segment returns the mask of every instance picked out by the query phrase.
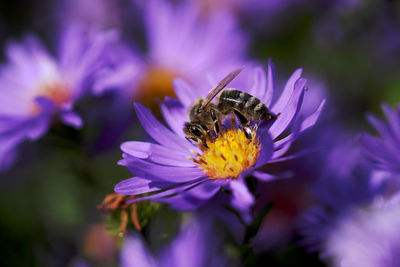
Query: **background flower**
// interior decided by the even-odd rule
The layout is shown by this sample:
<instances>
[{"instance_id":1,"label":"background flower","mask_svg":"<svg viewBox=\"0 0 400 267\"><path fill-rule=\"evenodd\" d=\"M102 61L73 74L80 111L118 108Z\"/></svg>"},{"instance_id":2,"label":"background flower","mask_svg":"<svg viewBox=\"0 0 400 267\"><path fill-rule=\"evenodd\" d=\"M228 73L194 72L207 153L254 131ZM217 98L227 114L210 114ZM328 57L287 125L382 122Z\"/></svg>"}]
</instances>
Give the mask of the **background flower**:
<instances>
[{"instance_id":1,"label":"background flower","mask_svg":"<svg viewBox=\"0 0 400 267\"><path fill-rule=\"evenodd\" d=\"M325 250L327 255L333 258L335 266L347 267L361 264L365 266L377 267L382 266L397 266L400 259L397 252L400 247L400 235L399 231L400 221L400 208L398 200L398 196L394 196L392 199L379 201L371 206L356 210L342 219L328 237Z\"/></svg>"},{"instance_id":2,"label":"background flower","mask_svg":"<svg viewBox=\"0 0 400 267\"><path fill-rule=\"evenodd\" d=\"M0 92L1 96L0 119L0 142L2 147L0 157L0 168L6 168L15 153L14 148L24 140L35 140L42 136L48 129L55 114L64 123L70 126L79 128L83 124L81 117L73 111L73 104L85 94L93 82L94 74L103 67L102 55L108 44L116 38L112 32L105 33L85 30L81 25L73 25L66 30L59 44L59 53L57 59L50 55L40 42L33 36L27 37L23 44L12 43L7 46L7 55L10 62L2 67L0 77Z\"/></svg>"},{"instance_id":3,"label":"background flower","mask_svg":"<svg viewBox=\"0 0 400 267\"><path fill-rule=\"evenodd\" d=\"M373 115L368 115L368 120L375 128L381 137L376 137L365 133L360 136L360 140L363 145L364 150L367 156L376 168L394 173L400 174L400 106L393 110L385 103L382 108L386 116L387 123L383 122Z\"/></svg>"},{"instance_id":4,"label":"background flower","mask_svg":"<svg viewBox=\"0 0 400 267\"><path fill-rule=\"evenodd\" d=\"M139 266L188 266L195 266L199 267L206 266L227 266L227 262L224 258L220 246L220 242L213 232L210 221L202 219L192 219L187 221L175 238L167 247L164 247L162 252L157 256L153 255L147 248L142 238L137 235L128 236L124 244L121 255L121 265L124 267Z\"/></svg>"},{"instance_id":5,"label":"background flower","mask_svg":"<svg viewBox=\"0 0 400 267\"><path fill-rule=\"evenodd\" d=\"M180 77L198 88L209 85L205 82L205 78L208 73L215 73L224 74L242 65L245 60L246 37L237 27L234 17L228 13L222 11L208 17L203 17L198 9L190 3L182 3L178 5L174 5L166 1L152 0L139 4L143 17L144 29L147 42L147 50L144 54L137 48L132 50L132 45L122 47L118 50L114 49L112 58L115 62L115 66L107 71L112 75L102 76L105 78L98 81L94 89L97 94L109 89L119 89L125 100L134 98L148 105L153 105L155 98L161 99L165 96L170 96L174 94L172 82L175 77Z\"/></svg>"},{"instance_id":6,"label":"background flower","mask_svg":"<svg viewBox=\"0 0 400 267\"><path fill-rule=\"evenodd\" d=\"M352 214L354 209L361 208L372 204L377 198L385 195L387 191L387 180L374 173L366 161L362 161L361 152L361 148L353 143L354 141L349 133L341 133L336 129L334 138L331 133L327 135L331 143L329 145L329 152L324 155L320 167L321 172L319 177L311 186L315 201L314 205L303 215L303 219L299 224L299 230L303 236L301 243L307 247L309 252L319 252L322 257L326 257L326 244L328 238L337 228L343 218Z\"/></svg>"}]
</instances>

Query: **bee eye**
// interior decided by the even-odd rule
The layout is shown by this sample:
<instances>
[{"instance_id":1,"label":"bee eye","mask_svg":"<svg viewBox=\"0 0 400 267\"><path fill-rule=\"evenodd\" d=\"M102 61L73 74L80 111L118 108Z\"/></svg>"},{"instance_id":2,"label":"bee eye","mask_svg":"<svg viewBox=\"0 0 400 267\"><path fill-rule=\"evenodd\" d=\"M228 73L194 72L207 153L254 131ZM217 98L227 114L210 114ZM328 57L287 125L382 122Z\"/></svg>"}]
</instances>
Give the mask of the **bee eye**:
<instances>
[{"instance_id":1,"label":"bee eye","mask_svg":"<svg viewBox=\"0 0 400 267\"><path fill-rule=\"evenodd\" d=\"M196 126L191 126L191 130L190 128L192 134L196 136L201 136L202 134L202 132L200 128Z\"/></svg>"}]
</instances>

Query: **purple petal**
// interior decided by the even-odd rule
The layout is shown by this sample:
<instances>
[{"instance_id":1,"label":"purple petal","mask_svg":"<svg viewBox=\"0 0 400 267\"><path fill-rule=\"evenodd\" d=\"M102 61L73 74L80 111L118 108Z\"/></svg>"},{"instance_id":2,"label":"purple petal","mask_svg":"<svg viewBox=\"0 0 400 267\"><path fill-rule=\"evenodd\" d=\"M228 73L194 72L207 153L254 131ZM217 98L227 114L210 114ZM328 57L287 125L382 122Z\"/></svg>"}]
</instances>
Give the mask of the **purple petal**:
<instances>
[{"instance_id":1,"label":"purple petal","mask_svg":"<svg viewBox=\"0 0 400 267\"><path fill-rule=\"evenodd\" d=\"M300 132L302 132L315 125L325 105L326 101L326 99L323 99L320 104L316 111L314 112L303 121L300 128Z\"/></svg>"},{"instance_id":2,"label":"purple petal","mask_svg":"<svg viewBox=\"0 0 400 267\"><path fill-rule=\"evenodd\" d=\"M194 187L184 191L177 195L167 198L158 200L161 202L170 204L174 209L184 211L192 210L197 208L204 204L214 196L220 189L220 185L212 180L208 180L203 183L198 184Z\"/></svg>"},{"instance_id":3,"label":"purple petal","mask_svg":"<svg viewBox=\"0 0 400 267\"><path fill-rule=\"evenodd\" d=\"M156 181L152 181L147 179L145 179L138 177L134 177L122 181L117 184L114 188L114 191L117 193L127 195L135 195L157 191L165 189L170 188L177 185L176 183L172 183Z\"/></svg>"},{"instance_id":4,"label":"purple petal","mask_svg":"<svg viewBox=\"0 0 400 267\"><path fill-rule=\"evenodd\" d=\"M62 122L66 124L75 128L81 128L83 124L83 121L81 117L75 113L71 111L66 111L68 112L64 112L61 114L61 118Z\"/></svg>"},{"instance_id":5,"label":"purple petal","mask_svg":"<svg viewBox=\"0 0 400 267\"><path fill-rule=\"evenodd\" d=\"M49 98L44 96L38 96L33 100L35 101L38 106L39 104L39 106L43 113L44 112L53 112L57 108L53 101Z\"/></svg>"},{"instance_id":6,"label":"purple petal","mask_svg":"<svg viewBox=\"0 0 400 267\"><path fill-rule=\"evenodd\" d=\"M390 131L383 122L374 116L372 115L367 115L367 119L372 126L378 131L381 136L390 140L392 140L392 135L391 137Z\"/></svg>"},{"instance_id":7,"label":"purple petal","mask_svg":"<svg viewBox=\"0 0 400 267\"><path fill-rule=\"evenodd\" d=\"M129 236L124 240L124 244L121 251L121 267L132 267L136 266L147 267L157 267L158 265L154 258L145 246L143 240L137 235Z\"/></svg>"},{"instance_id":8,"label":"purple petal","mask_svg":"<svg viewBox=\"0 0 400 267\"><path fill-rule=\"evenodd\" d=\"M268 108L272 102L274 91L274 67L273 63L271 59L269 59L268 62L268 78L267 89L265 93L264 100L264 102Z\"/></svg>"},{"instance_id":9,"label":"purple petal","mask_svg":"<svg viewBox=\"0 0 400 267\"><path fill-rule=\"evenodd\" d=\"M249 191L247 187L244 182L240 179L236 180L234 180L230 182L230 187L232 191L232 196L231 203L233 207L240 211L242 215L244 220L247 222L249 222L251 218L249 212L251 207L254 203L255 201L254 197Z\"/></svg>"},{"instance_id":10,"label":"purple petal","mask_svg":"<svg viewBox=\"0 0 400 267\"><path fill-rule=\"evenodd\" d=\"M193 148L192 144L186 140L181 138L177 135L172 132L159 122L149 110L139 103L135 103L135 109L138 117L142 125L149 135L156 141L163 146L168 147L174 150L179 149L184 151L189 150Z\"/></svg>"},{"instance_id":11,"label":"purple petal","mask_svg":"<svg viewBox=\"0 0 400 267\"><path fill-rule=\"evenodd\" d=\"M273 175L266 173L258 171L255 171L251 174L254 176L258 179L265 182L268 182L276 179L277 178Z\"/></svg>"},{"instance_id":12,"label":"purple petal","mask_svg":"<svg viewBox=\"0 0 400 267\"><path fill-rule=\"evenodd\" d=\"M305 149L300 152L293 154L289 155L291 156L282 157L277 155L276 158L274 155L273 159L270 160L269 163L275 163L279 162L286 161L300 157L301 157L305 155L310 154L310 153L318 151L317 149Z\"/></svg>"},{"instance_id":13,"label":"purple petal","mask_svg":"<svg viewBox=\"0 0 400 267\"><path fill-rule=\"evenodd\" d=\"M187 115L185 111L185 109L180 102L176 99L175 99L167 97L163 100L165 102L160 105L162 112L163 116L165 120L171 129L178 135L184 139L185 135L183 131L184 123L188 120Z\"/></svg>"},{"instance_id":14,"label":"purple petal","mask_svg":"<svg viewBox=\"0 0 400 267\"><path fill-rule=\"evenodd\" d=\"M192 167L194 166L193 162L186 158L191 155L189 151L185 153L181 151L171 151L171 149L160 145L144 142L128 141L130 142L124 142L121 146L121 150L129 155L143 159L146 159L159 164L174 166L188 167Z\"/></svg>"},{"instance_id":15,"label":"purple petal","mask_svg":"<svg viewBox=\"0 0 400 267\"><path fill-rule=\"evenodd\" d=\"M156 192L153 194L147 196L139 197L129 201L129 203L132 203L147 200L156 200L162 202L167 201L165 200L169 197L173 197L174 195L182 193L182 192L200 184L206 181L207 181L208 178L201 178L203 179L198 179L190 182L178 185L176 187L170 188L160 192Z\"/></svg>"},{"instance_id":16,"label":"purple petal","mask_svg":"<svg viewBox=\"0 0 400 267\"><path fill-rule=\"evenodd\" d=\"M302 69L297 69L292 75L287 82L280 97L271 109L274 113L278 113L282 111L287 104L292 95L295 88L295 85L300 78L302 73Z\"/></svg>"},{"instance_id":17,"label":"purple petal","mask_svg":"<svg viewBox=\"0 0 400 267\"><path fill-rule=\"evenodd\" d=\"M260 67L256 67L255 69L254 67L253 73L254 77L253 78L253 84L249 91L250 94L256 97L261 100L265 99L264 98L266 85L266 74L264 70Z\"/></svg>"},{"instance_id":18,"label":"purple petal","mask_svg":"<svg viewBox=\"0 0 400 267\"><path fill-rule=\"evenodd\" d=\"M46 115L49 115L47 114L43 114L31 121L27 121L27 125L25 125L26 129L29 124L29 128L28 130L24 130L27 137L31 140L35 140L39 138L44 135L47 131L50 123L50 117Z\"/></svg>"},{"instance_id":19,"label":"purple petal","mask_svg":"<svg viewBox=\"0 0 400 267\"><path fill-rule=\"evenodd\" d=\"M124 154L124 158L118 163L125 166L134 174L140 176L146 179L158 180L162 180L166 181L179 183L188 182L201 177L204 177L205 175L201 169L197 167L191 167L193 168L185 167L180 167L164 166L152 163Z\"/></svg>"},{"instance_id":20,"label":"purple petal","mask_svg":"<svg viewBox=\"0 0 400 267\"><path fill-rule=\"evenodd\" d=\"M301 78L295 83L293 93L286 104L286 106L281 110L276 111L281 113L277 118L273 125L271 126L270 131L271 137L274 139L280 135L290 124L295 117L299 110L304 94L304 88L307 80L302 78Z\"/></svg>"},{"instance_id":21,"label":"purple petal","mask_svg":"<svg viewBox=\"0 0 400 267\"><path fill-rule=\"evenodd\" d=\"M182 104L186 107L190 107L196 99L197 98L194 92L192 87L185 81L184 80L179 78L176 78L173 80L174 90L178 98Z\"/></svg>"},{"instance_id":22,"label":"purple petal","mask_svg":"<svg viewBox=\"0 0 400 267\"><path fill-rule=\"evenodd\" d=\"M267 163L270 159L273 153L273 141L270 136L267 130L261 131L261 129L259 134L260 142L260 143L262 147L259 157L257 161L256 167L261 166Z\"/></svg>"},{"instance_id":23,"label":"purple petal","mask_svg":"<svg viewBox=\"0 0 400 267\"><path fill-rule=\"evenodd\" d=\"M390 108L387 104L383 104L382 107L382 108L384 111L387 118L387 120L391 128L397 142L400 142L400 115L398 114Z\"/></svg>"}]
</instances>

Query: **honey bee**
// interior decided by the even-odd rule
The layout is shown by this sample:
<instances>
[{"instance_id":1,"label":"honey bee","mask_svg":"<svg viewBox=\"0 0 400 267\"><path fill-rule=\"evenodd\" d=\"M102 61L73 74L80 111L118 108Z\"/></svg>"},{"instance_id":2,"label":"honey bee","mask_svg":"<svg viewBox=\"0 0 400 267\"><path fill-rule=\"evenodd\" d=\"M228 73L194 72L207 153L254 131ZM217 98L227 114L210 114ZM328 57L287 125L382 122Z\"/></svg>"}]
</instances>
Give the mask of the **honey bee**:
<instances>
[{"instance_id":1,"label":"honey bee","mask_svg":"<svg viewBox=\"0 0 400 267\"><path fill-rule=\"evenodd\" d=\"M222 125L221 124L222 119L231 114L235 115L244 131L247 138L251 140L251 130L249 126L251 121L268 121L277 117L270 112L264 103L257 98L243 91L231 89L222 90L243 70L243 66L242 68L235 70L230 73L212 89L205 98L201 98L195 101L190 110L189 115L190 122L186 122L183 129L187 139L206 145L207 135L212 140L211 132L213 129L217 136L220 134ZM211 101L221 92L217 100L217 105Z\"/></svg>"}]
</instances>

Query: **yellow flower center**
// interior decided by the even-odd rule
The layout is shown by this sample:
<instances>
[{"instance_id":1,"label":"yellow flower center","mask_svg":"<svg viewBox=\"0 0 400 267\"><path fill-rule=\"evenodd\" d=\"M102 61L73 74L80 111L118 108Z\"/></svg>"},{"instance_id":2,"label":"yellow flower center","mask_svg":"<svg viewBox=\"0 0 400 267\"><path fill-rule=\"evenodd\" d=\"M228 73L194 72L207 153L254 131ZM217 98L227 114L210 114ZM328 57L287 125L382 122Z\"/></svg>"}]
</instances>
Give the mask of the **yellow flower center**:
<instances>
[{"instance_id":1,"label":"yellow flower center","mask_svg":"<svg viewBox=\"0 0 400 267\"><path fill-rule=\"evenodd\" d=\"M243 130L234 128L236 129L231 129L224 132L213 141L207 140L207 144L208 148L202 146L202 154L196 153L197 158L192 159L196 164L200 168L212 179L225 179L229 178L236 179L240 174L254 166L257 161L261 148L259 143L259 139L256 135L256 128L252 129L252 136L251 141L247 138Z\"/></svg>"},{"instance_id":2,"label":"yellow flower center","mask_svg":"<svg viewBox=\"0 0 400 267\"><path fill-rule=\"evenodd\" d=\"M147 106L154 107L156 103L154 100L157 98L162 99L166 96L175 97L172 81L177 76L176 73L168 69L160 67L150 67L139 83L137 94L137 99L142 103Z\"/></svg>"}]
</instances>

